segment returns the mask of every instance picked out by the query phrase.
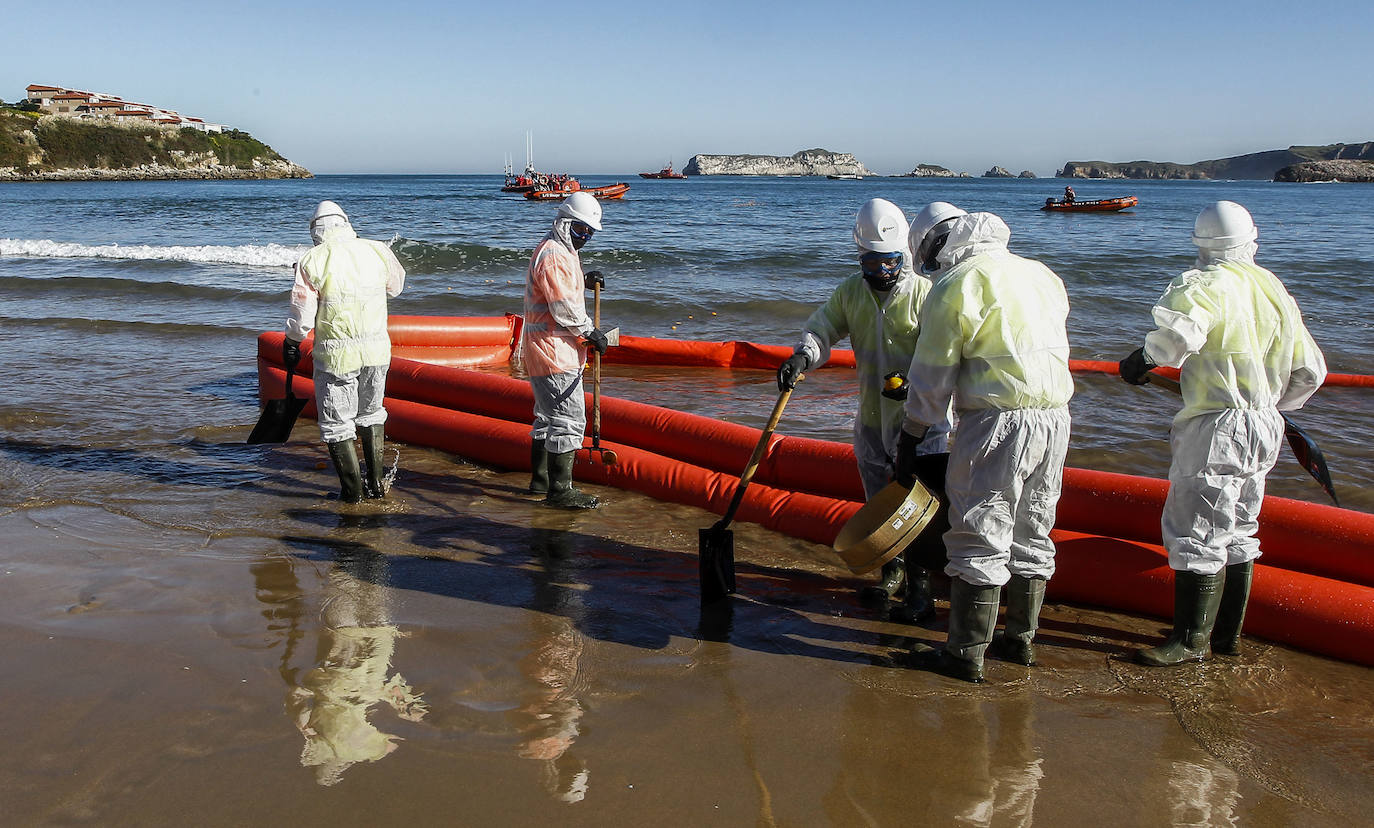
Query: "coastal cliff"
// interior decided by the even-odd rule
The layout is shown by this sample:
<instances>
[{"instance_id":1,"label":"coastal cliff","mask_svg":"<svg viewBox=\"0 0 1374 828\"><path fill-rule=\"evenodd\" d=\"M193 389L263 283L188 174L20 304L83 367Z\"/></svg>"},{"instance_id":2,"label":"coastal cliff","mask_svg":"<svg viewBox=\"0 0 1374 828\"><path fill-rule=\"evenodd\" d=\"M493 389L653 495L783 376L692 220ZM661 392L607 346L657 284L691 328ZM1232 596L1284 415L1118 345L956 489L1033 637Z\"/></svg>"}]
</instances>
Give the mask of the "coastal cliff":
<instances>
[{"instance_id":1,"label":"coastal cliff","mask_svg":"<svg viewBox=\"0 0 1374 828\"><path fill-rule=\"evenodd\" d=\"M1374 183L1374 161L1364 160L1328 160L1324 161L1304 162L1284 167L1274 175L1274 181L1304 183L1336 181L1354 183Z\"/></svg>"},{"instance_id":2,"label":"coastal cliff","mask_svg":"<svg viewBox=\"0 0 1374 828\"><path fill-rule=\"evenodd\" d=\"M837 153L822 149L811 149L798 152L789 157L753 155L693 155L682 171L689 176L716 175L798 176L852 175L869 176L874 174L850 153Z\"/></svg>"},{"instance_id":3,"label":"coastal cliff","mask_svg":"<svg viewBox=\"0 0 1374 828\"><path fill-rule=\"evenodd\" d=\"M1272 150L1188 164L1145 161L1121 162L1086 161L1067 162L1057 175L1068 178L1123 179L1205 179L1234 180L1273 180L1280 170L1293 165L1321 161L1346 160L1374 160L1374 141L1358 144L1336 144L1321 146L1292 146L1285 150Z\"/></svg>"},{"instance_id":4,"label":"coastal cliff","mask_svg":"<svg viewBox=\"0 0 1374 828\"><path fill-rule=\"evenodd\" d=\"M0 110L0 181L226 179L312 178L310 171L291 162L245 132L231 130L221 133L207 133L191 128L132 123L105 122L57 116L36 117L24 112Z\"/></svg>"}]
</instances>

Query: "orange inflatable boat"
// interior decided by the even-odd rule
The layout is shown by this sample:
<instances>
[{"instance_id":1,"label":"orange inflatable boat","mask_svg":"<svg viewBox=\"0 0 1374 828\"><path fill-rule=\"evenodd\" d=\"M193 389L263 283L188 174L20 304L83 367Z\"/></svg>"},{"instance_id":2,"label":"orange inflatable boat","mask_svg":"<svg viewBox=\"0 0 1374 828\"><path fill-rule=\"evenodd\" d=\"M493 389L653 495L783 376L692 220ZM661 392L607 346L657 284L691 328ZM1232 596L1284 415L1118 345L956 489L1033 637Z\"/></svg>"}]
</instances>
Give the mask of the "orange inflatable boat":
<instances>
[{"instance_id":1,"label":"orange inflatable boat","mask_svg":"<svg viewBox=\"0 0 1374 828\"><path fill-rule=\"evenodd\" d=\"M388 436L399 441L432 447L501 469L528 470L532 398L528 382L475 368L509 363L519 338L519 316L491 318L391 317L393 360L387 382ZM1256 568L1245 633L1325 655L1374 666L1374 514L1267 496L1259 522L1264 554ZM1159 518L1168 484L1164 480L1070 468L1066 472L1054 538L1058 546L1057 573L1048 585L1051 599L1169 618L1172 613L1172 578L1160 540ZM602 396L602 445L615 450L620 460L614 467L578 457L576 478L723 513L761 432L757 429L631 401ZM864 498L849 444L775 434L736 517L827 546ZM604 362L774 369L791 349L740 342L697 342L623 336ZM284 396L281 332L266 332L258 337L259 388L263 400ZM309 338L293 384L296 395L313 398ZM1074 362L1074 371L1116 371L1116 362ZM1369 386L1371 377L1334 375L1327 384ZM826 368L853 367L853 354L836 350ZM303 413L314 417L313 401Z\"/></svg>"}]
</instances>

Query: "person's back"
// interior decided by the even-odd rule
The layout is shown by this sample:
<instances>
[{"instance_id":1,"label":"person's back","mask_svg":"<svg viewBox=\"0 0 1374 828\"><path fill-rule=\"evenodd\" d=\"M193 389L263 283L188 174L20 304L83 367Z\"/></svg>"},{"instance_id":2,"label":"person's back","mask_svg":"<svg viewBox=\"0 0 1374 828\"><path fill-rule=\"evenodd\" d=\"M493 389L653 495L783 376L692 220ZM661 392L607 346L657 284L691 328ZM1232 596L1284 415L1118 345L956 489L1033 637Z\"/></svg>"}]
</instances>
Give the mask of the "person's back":
<instances>
[{"instance_id":1,"label":"person's back","mask_svg":"<svg viewBox=\"0 0 1374 828\"><path fill-rule=\"evenodd\" d=\"M921 330L942 331L940 336L921 336L913 359L912 383L937 383L954 388L956 410L1046 408L1064 406L1072 395L1073 383L1068 368L1067 318L1069 302L1061 280L1042 263L1016 255L1005 249L1010 233L1002 219L987 212L961 218L953 227L939 259L947 268L933 287L922 312ZM935 421L940 412L931 410L917 415Z\"/></svg>"},{"instance_id":2,"label":"person's back","mask_svg":"<svg viewBox=\"0 0 1374 828\"><path fill-rule=\"evenodd\" d=\"M1284 398L1294 371L1311 371L1306 367L1319 352L1306 329L1296 303L1273 273L1250 261L1228 259L1185 272L1173 281L1157 304L1154 312L1157 321L1171 313L1192 317L1196 324L1161 327L1146 336L1147 352L1164 360L1161 364L1181 363L1183 370L1180 378L1185 404L1178 417L1185 418L1204 412L1235 408L1279 408L1290 411L1302 402Z\"/></svg>"},{"instance_id":3,"label":"person's back","mask_svg":"<svg viewBox=\"0 0 1374 828\"><path fill-rule=\"evenodd\" d=\"M387 331L387 297L391 294L394 257L386 245L358 237L351 227L335 227L324 232L322 242L306 253L299 263L320 297L316 318L316 346L331 373L344 374L364 365L371 366L388 364L390 360L390 341Z\"/></svg>"}]
</instances>

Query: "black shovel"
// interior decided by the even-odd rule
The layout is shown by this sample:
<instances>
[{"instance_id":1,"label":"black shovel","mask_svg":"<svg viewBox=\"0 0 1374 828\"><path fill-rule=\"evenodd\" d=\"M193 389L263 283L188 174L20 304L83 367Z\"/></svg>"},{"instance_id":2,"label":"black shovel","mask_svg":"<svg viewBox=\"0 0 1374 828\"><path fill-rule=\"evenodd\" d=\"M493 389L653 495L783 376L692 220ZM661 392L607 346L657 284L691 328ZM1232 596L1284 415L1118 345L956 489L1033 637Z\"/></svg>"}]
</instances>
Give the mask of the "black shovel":
<instances>
[{"instance_id":1,"label":"black shovel","mask_svg":"<svg viewBox=\"0 0 1374 828\"><path fill-rule=\"evenodd\" d=\"M269 400L264 404L259 420L247 439L247 444L283 443L289 439L293 427L300 413L309 400L295 397L293 393L292 382L295 368L287 368L285 382L286 398Z\"/></svg>"},{"instance_id":2,"label":"black shovel","mask_svg":"<svg viewBox=\"0 0 1374 828\"><path fill-rule=\"evenodd\" d=\"M1319 484L1332 500L1334 505L1339 506L1339 504L1323 453L1314 440L1284 413L1280 412L1285 424L1285 435L1296 459ZM1150 373L1145 375L1149 382L1176 393L1181 393L1181 387L1178 382L1154 373Z\"/></svg>"},{"instance_id":3,"label":"black shovel","mask_svg":"<svg viewBox=\"0 0 1374 828\"><path fill-rule=\"evenodd\" d=\"M702 605L711 604L721 600L736 590L733 547L733 533L728 528L743 499L745 492L764 456L770 437L776 428L792 391L786 388L780 394L748 464L742 474L737 489L722 519L709 528L699 530L699 573ZM798 375L796 381L800 382L805 375Z\"/></svg>"}]
</instances>

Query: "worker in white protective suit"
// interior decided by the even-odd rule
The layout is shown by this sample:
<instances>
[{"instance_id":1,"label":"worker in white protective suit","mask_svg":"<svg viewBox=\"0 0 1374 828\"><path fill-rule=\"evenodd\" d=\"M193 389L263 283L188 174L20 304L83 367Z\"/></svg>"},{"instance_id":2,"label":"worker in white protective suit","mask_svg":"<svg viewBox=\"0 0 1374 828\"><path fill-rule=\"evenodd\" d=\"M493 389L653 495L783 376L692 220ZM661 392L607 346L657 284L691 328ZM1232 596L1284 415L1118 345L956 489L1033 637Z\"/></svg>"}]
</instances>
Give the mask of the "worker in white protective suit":
<instances>
[{"instance_id":1,"label":"worker in white protective suit","mask_svg":"<svg viewBox=\"0 0 1374 828\"><path fill-rule=\"evenodd\" d=\"M384 497L387 486L383 471L384 424L387 416L382 403L392 346L387 329L387 299L402 292L406 272L386 243L359 238L342 209L332 201L321 201L310 220L310 233L315 245L294 265L295 277L285 329L283 359L290 369L300 361L300 342L314 328L314 381L319 427L340 480L342 502ZM361 471L355 441L361 436L366 476Z\"/></svg>"},{"instance_id":2,"label":"worker in white protective suit","mask_svg":"<svg viewBox=\"0 0 1374 828\"><path fill-rule=\"evenodd\" d=\"M1255 560L1261 553L1256 534L1267 474L1276 462L1285 426L1280 411L1299 410L1326 378L1324 356L1305 327L1298 306L1275 275L1255 263L1257 230L1247 209L1231 201L1219 201L1199 213L1192 239L1199 251L1195 267L1174 279L1151 311L1157 327L1145 337L1145 345L1120 362L1119 371L1126 383L1143 384L1154 366L1180 367L1183 407L1172 424L1170 486L1162 516L1162 536L1174 574L1174 630L1162 645L1136 652L1139 662L1159 666L1206 659L1210 652L1237 655Z\"/></svg>"},{"instance_id":3,"label":"worker in white protective suit","mask_svg":"<svg viewBox=\"0 0 1374 828\"><path fill-rule=\"evenodd\" d=\"M945 535L951 588L948 639L943 651L918 647L912 658L919 665L975 683L983 680L983 656L993 639L1002 585L1008 585L1008 612L1003 644L1008 658L1026 665L1034 663L1032 644L1047 581L1054 572L1055 548L1048 535L1054 523L1070 429L1067 404L1073 393L1066 328L1068 300L1061 280L1041 263L1012 254L1007 248L1010 231L1001 218L988 212L957 217L937 258L945 269L934 285L921 313L921 327L910 369L910 386L898 449L897 480L911 480L918 448L953 400L960 427L951 449L946 486L951 527Z\"/></svg>"},{"instance_id":4,"label":"worker in white protective suit","mask_svg":"<svg viewBox=\"0 0 1374 828\"><path fill-rule=\"evenodd\" d=\"M586 423L582 377L589 345L604 355L608 345L606 335L594 327L586 312L584 291L605 283L600 271L582 272L578 250L601 228L602 207L592 195L577 191L560 204L551 230L534 250L527 272L522 339L523 362L530 379L534 400L531 458L532 470L530 493L545 493L544 504L560 508L583 509L599 506L597 499L573 487L573 466L576 451L582 446Z\"/></svg>"},{"instance_id":5,"label":"worker in white protective suit","mask_svg":"<svg viewBox=\"0 0 1374 828\"><path fill-rule=\"evenodd\" d=\"M847 336L855 353L859 393L853 433L855 455L866 498L871 498L891 481L903 414L902 403L906 393L905 374L917 339L919 311L932 285L928 278L915 272L908 246L909 227L902 211L892 202L877 197L864 204L858 212L853 232L861 271L844 279L825 303L810 316L792 355L778 368L778 389L793 388L801 372L824 365L830 358L832 346ZM893 610L894 619L915 622L934 616L929 572L918 566L908 567L900 555L885 564L879 583L865 588L864 599L885 604L906 584L904 605ZM949 418L941 418L918 449L921 456L919 477L933 481L948 446Z\"/></svg>"}]
</instances>

